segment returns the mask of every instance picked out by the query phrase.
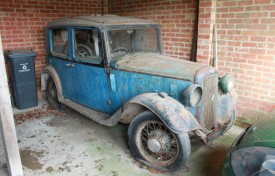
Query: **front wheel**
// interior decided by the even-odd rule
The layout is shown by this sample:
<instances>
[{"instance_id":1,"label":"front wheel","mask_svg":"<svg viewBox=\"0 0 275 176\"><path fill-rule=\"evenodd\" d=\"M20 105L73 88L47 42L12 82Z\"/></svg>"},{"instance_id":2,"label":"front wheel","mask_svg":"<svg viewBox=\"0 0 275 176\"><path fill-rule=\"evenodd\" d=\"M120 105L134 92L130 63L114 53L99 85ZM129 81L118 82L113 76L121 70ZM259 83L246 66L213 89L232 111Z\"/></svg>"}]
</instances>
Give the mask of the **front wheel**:
<instances>
[{"instance_id":1,"label":"front wheel","mask_svg":"<svg viewBox=\"0 0 275 176\"><path fill-rule=\"evenodd\" d=\"M151 167L172 172L177 170L185 164L189 156L191 150L189 137L187 133L183 134L176 134L169 130L166 126L156 115L149 111L145 111L137 116L131 123L128 129L128 140L130 148L134 156L140 161Z\"/></svg>"}]
</instances>

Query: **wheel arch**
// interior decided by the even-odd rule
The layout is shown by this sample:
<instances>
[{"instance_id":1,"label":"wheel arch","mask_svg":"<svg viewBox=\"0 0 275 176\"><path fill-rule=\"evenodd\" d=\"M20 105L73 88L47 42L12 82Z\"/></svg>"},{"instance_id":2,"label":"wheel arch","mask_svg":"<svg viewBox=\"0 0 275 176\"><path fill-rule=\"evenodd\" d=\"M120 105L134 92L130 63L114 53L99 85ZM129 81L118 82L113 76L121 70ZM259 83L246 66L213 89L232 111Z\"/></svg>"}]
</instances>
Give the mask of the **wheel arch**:
<instances>
[{"instance_id":1,"label":"wheel arch","mask_svg":"<svg viewBox=\"0 0 275 176\"><path fill-rule=\"evenodd\" d=\"M55 84L57 91L58 96L58 100L60 101L64 99L63 91L60 79L55 69L51 66L46 66L44 72L41 74L46 76L41 76L41 79L45 79L40 81L45 83L44 84L46 85L46 82L49 78L50 77L52 78ZM45 86L43 86L43 87L47 87Z\"/></svg>"},{"instance_id":2,"label":"wheel arch","mask_svg":"<svg viewBox=\"0 0 275 176\"><path fill-rule=\"evenodd\" d=\"M176 134L171 131L165 131L168 127L164 124L162 122L160 118L156 116L153 112L149 111L144 111L134 118L128 129L128 143L131 151L137 160L151 167L161 170L172 172L176 171L184 165L188 159L191 151L191 146L189 137L187 133L180 134ZM168 158L162 160L162 156L164 152L170 153ZM147 140L153 140L153 143L149 144ZM174 146L175 147L171 147L170 144ZM159 121L162 124L158 124ZM165 126L165 130L162 126Z\"/></svg>"},{"instance_id":3,"label":"wheel arch","mask_svg":"<svg viewBox=\"0 0 275 176\"><path fill-rule=\"evenodd\" d=\"M163 93L147 93L136 96L132 99L123 107L121 116L120 117L120 122L128 124L139 114L144 111L148 110L154 113L172 132L179 134L186 133L198 129L199 125L197 121L189 111L181 104L176 100L168 96Z\"/></svg>"}]
</instances>

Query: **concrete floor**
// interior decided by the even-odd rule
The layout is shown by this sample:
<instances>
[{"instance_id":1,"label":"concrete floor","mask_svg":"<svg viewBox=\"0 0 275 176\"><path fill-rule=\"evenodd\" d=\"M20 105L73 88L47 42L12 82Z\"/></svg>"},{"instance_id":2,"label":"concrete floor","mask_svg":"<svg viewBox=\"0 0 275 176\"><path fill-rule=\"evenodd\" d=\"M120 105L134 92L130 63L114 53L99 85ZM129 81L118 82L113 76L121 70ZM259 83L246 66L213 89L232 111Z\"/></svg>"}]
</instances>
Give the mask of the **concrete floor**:
<instances>
[{"instance_id":1,"label":"concrete floor","mask_svg":"<svg viewBox=\"0 0 275 176\"><path fill-rule=\"evenodd\" d=\"M191 144L192 148L191 154L186 167L172 174L158 171L149 168L137 162L132 156L127 143L127 126L120 124L111 128L100 125L74 111L70 110L63 113L53 113L44 117L21 121L18 118L16 128L22 163L25 176L30 176L38 175L49 176L127 176L143 175L144 176L156 175L191 176L217 176L221 175L225 155L234 139L241 133L243 129L235 126L225 134L208 146L204 145L200 140L193 140ZM4 176L8 175L2 142L0 142L0 175Z\"/></svg>"}]
</instances>

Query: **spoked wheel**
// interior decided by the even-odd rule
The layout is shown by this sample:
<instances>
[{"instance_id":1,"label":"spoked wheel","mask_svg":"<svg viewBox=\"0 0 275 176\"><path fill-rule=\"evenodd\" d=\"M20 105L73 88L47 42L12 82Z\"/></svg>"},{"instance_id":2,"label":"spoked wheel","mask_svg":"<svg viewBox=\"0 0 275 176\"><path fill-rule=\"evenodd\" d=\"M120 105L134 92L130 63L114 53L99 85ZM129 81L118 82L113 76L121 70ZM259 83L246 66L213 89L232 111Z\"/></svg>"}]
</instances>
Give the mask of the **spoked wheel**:
<instances>
[{"instance_id":1,"label":"spoked wheel","mask_svg":"<svg viewBox=\"0 0 275 176\"><path fill-rule=\"evenodd\" d=\"M56 110L60 110L61 108L61 104L58 100L57 90L54 82L52 78L50 76L47 81L47 86L46 93L47 99L50 105L50 106Z\"/></svg>"},{"instance_id":2,"label":"spoked wheel","mask_svg":"<svg viewBox=\"0 0 275 176\"><path fill-rule=\"evenodd\" d=\"M82 44L78 44L77 49L77 53L78 57L84 58L86 57L93 56L93 52L90 47L89 47L86 45Z\"/></svg>"},{"instance_id":3,"label":"spoked wheel","mask_svg":"<svg viewBox=\"0 0 275 176\"><path fill-rule=\"evenodd\" d=\"M136 117L131 123L128 130L128 135L129 145L132 152L135 157L142 162L147 165L154 168L169 171L171 172L177 170L186 163L190 153L190 142L188 134L176 134L169 130L166 126L156 115L149 111L145 111Z\"/></svg>"}]
</instances>

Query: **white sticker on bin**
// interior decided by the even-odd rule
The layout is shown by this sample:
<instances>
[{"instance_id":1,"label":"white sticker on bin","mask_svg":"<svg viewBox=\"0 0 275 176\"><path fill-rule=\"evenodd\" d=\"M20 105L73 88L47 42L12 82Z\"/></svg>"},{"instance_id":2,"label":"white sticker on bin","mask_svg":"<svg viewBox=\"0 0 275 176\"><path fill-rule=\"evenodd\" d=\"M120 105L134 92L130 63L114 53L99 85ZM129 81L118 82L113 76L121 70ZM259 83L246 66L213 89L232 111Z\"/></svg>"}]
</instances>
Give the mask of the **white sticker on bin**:
<instances>
[{"instance_id":1,"label":"white sticker on bin","mask_svg":"<svg viewBox=\"0 0 275 176\"><path fill-rule=\"evenodd\" d=\"M25 72L29 72L30 70L28 67L28 63L21 63L20 65L22 69L19 70L19 73Z\"/></svg>"}]
</instances>

